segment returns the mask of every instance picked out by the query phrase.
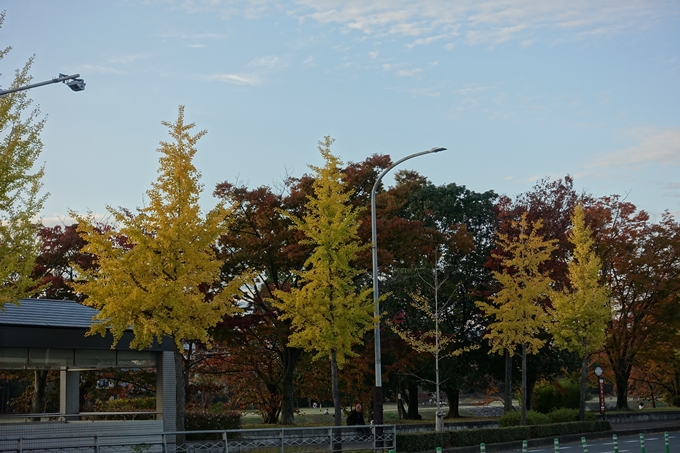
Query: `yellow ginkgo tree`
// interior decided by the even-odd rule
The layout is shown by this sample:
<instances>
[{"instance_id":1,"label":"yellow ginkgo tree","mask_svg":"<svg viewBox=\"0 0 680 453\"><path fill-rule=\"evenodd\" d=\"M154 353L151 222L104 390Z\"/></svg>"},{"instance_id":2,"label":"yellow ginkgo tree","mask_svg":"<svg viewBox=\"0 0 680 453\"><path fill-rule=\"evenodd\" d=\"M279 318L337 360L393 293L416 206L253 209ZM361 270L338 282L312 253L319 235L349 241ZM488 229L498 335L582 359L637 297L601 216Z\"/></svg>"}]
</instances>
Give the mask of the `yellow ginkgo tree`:
<instances>
[{"instance_id":1,"label":"yellow ginkgo tree","mask_svg":"<svg viewBox=\"0 0 680 453\"><path fill-rule=\"evenodd\" d=\"M536 354L546 341L538 336L548 328L548 315L539 302L546 298L550 292L552 281L541 268L542 264L549 259L551 252L555 249L554 240L546 240L538 232L542 226L541 219L530 224L527 219L528 214L524 213L518 221L512 222L512 227L520 233L516 236L498 233L497 243L502 253L493 257L499 259L503 268L503 272L493 271L494 278L501 284L501 289L491 297L491 302L477 302L477 304L492 321L485 336L491 345L490 353L508 351L512 356L517 348L521 348L522 364L522 400L521 425L526 424L527 364L527 354Z\"/></svg>"},{"instance_id":2,"label":"yellow ginkgo tree","mask_svg":"<svg viewBox=\"0 0 680 453\"><path fill-rule=\"evenodd\" d=\"M43 146L40 136L45 120L39 118L39 109L31 106L32 102L25 90L0 96L0 311L6 303L19 304L19 299L31 295L38 283L31 276L40 246L35 223L46 197L40 194L44 169L35 165ZM32 80L29 72L34 60L31 57L21 70L17 70L9 88L14 88L28 84ZM11 46L0 50L0 61L10 52ZM5 11L0 11L0 28L5 18Z\"/></svg>"},{"instance_id":3,"label":"yellow ginkgo tree","mask_svg":"<svg viewBox=\"0 0 680 453\"><path fill-rule=\"evenodd\" d=\"M298 273L299 286L287 291L275 291L273 305L282 311L282 318L290 320L293 332L289 338L289 344L315 353L314 358L329 357L331 364L332 390L335 410L335 426L342 424L341 403L338 385L338 372L349 357L355 356L352 346L361 342L364 333L374 327L373 303L370 298L372 288L357 288L355 281L362 271L354 267L353 261L364 246L359 243L358 232L360 211L350 203L351 191L342 183L341 161L331 154L332 139L327 135L319 144L319 150L326 164L322 167L309 166L314 171L313 194L308 197L305 214L301 219L284 212L293 222L292 228L302 231L306 237L302 242L313 246L313 251L305 263L305 270Z\"/></svg>"},{"instance_id":4,"label":"yellow ginkgo tree","mask_svg":"<svg viewBox=\"0 0 680 453\"><path fill-rule=\"evenodd\" d=\"M74 288L87 296L84 303L100 310L90 332L104 334L109 330L117 343L125 331L131 327L134 334L130 347L143 348L167 335L175 341L175 362L177 381L177 430L183 430L184 399L183 349L186 341L210 342L209 332L224 316L237 310L234 300L238 297L240 281L236 279L226 284L220 280L221 261L216 258L213 247L221 235L226 233L229 210L220 204L203 216L199 204L199 197L202 190L199 173L192 163L197 142L206 131L191 135L194 124L184 124L184 109L181 105L176 123L162 122L167 127L173 142L160 142L159 176L148 192L148 205L134 214L129 211L107 208L115 223L114 227L101 226L92 214L85 216L72 213L79 223L78 229L88 243L81 251L96 256L96 266L89 269L76 267L81 280Z\"/></svg>"},{"instance_id":5,"label":"yellow ginkgo tree","mask_svg":"<svg viewBox=\"0 0 680 453\"><path fill-rule=\"evenodd\" d=\"M570 287L561 292L553 292L551 296L553 308L549 311L553 319L551 330L556 346L578 353L581 359L581 370L579 420L585 420L585 399L588 357L602 346L606 337L605 329L612 316L611 308L609 304L609 289L601 283L601 263L594 250L594 243L591 232L585 224L585 214L582 205L577 205L572 218L572 228L569 238L574 247L572 260L568 264L568 274Z\"/></svg>"}]
</instances>

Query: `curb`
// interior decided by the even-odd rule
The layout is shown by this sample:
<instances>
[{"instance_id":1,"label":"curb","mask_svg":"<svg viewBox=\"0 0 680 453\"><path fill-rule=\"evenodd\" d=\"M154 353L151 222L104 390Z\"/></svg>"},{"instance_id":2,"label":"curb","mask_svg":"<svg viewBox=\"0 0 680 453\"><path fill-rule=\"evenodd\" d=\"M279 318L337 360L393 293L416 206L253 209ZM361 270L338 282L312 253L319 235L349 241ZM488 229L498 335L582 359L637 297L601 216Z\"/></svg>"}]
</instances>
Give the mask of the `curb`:
<instances>
[{"instance_id":1,"label":"curb","mask_svg":"<svg viewBox=\"0 0 680 453\"><path fill-rule=\"evenodd\" d=\"M639 435L641 433L656 433L668 431L680 431L680 423L671 426L651 427L638 429L616 430L559 436L560 444L565 443L579 442L583 436L588 440L596 440L608 438L615 434L619 437ZM513 441L501 443L486 444L486 452L491 453L507 452L513 450L521 450L523 441ZM442 453L479 453L480 449L479 445L464 447L458 447L442 449ZM554 437L548 438L540 438L528 440L528 447L530 448L550 446L554 445Z\"/></svg>"}]
</instances>

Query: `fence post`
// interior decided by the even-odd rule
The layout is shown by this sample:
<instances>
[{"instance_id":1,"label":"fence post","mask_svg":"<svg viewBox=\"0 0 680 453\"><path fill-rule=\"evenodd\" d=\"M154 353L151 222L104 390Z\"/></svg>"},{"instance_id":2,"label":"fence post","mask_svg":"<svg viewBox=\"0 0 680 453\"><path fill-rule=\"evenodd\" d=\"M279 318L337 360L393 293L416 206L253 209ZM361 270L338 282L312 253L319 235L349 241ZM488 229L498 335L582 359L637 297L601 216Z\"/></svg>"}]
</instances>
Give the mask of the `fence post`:
<instances>
[{"instance_id":1,"label":"fence post","mask_svg":"<svg viewBox=\"0 0 680 453\"><path fill-rule=\"evenodd\" d=\"M668 431L664 432L665 444L665 449L666 453L670 453L669 436Z\"/></svg>"},{"instance_id":2,"label":"fence post","mask_svg":"<svg viewBox=\"0 0 680 453\"><path fill-rule=\"evenodd\" d=\"M282 428L280 432L280 442L281 440L280 449L280 453L284 453L285 448L284 435L284 429Z\"/></svg>"},{"instance_id":3,"label":"fence post","mask_svg":"<svg viewBox=\"0 0 680 453\"><path fill-rule=\"evenodd\" d=\"M17 452L19 453L23 453L22 437L17 440Z\"/></svg>"},{"instance_id":4,"label":"fence post","mask_svg":"<svg viewBox=\"0 0 680 453\"><path fill-rule=\"evenodd\" d=\"M486 453L485 447L485 443L481 443L480 446L480 453Z\"/></svg>"},{"instance_id":5,"label":"fence post","mask_svg":"<svg viewBox=\"0 0 680 453\"><path fill-rule=\"evenodd\" d=\"M554 451L555 453L559 453L559 440L560 439L556 438L554 440Z\"/></svg>"},{"instance_id":6,"label":"fence post","mask_svg":"<svg viewBox=\"0 0 680 453\"><path fill-rule=\"evenodd\" d=\"M438 453L442 453L442 448L440 447L436 447L436 452Z\"/></svg>"},{"instance_id":7,"label":"fence post","mask_svg":"<svg viewBox=\"0 0 680 453\"><path fill-rule=\"evenodd\" d=\"M162 453L168 453L167 444L166 434L164 433L161 434L162 438Z\"/></svg>"},{"instance_id":8,"label":"fence post","mask_svg":"<svg viewBox=\"0 0 680 453\"><path fill-rule=\"evenodd\" d=\"M583 453L588 453L587 445L585 437L581 437L582 446L583 450Z\"/></svg>"},{"instance_id":9,"label":"fence post","mask_svg":"<svg viewBox=\"0 0 680 453\"><path fill-rule=\"evenodd\" d=\"M522 449L522 453L527 453L528 446L528 442L527 440L523 440Z\"/></svg>"},{"instance_id":10,"label":"fence post","mask_svg":"<svg viewBox=\"0 0 680 453\"><path fill-rule=\"evenodd\" d=\"M645 453L645 446L644 437L644 433L640 433L640 441L641 453Z\"/></svg>"},{"instance_id":11,"label":"fence post","mask_svg":"<svg viewBox=\"0 0 680 453\"><path fill-rule=\"evenodd\" d=\"M225 453L229 453L227 431L223 431L223 438Z\"/></svg>"},{"instance_id":12,"label":"fence post","mask_svg":"<svg viewBox=\"0 0 680 453\"><path fill-rule=\"evenodd\" d=\"M333 446L334 438L334 433L332 428L329 428L329 445L331 453L334 449L334 444Z\"/></svg>"},{"instance_id":13,"label":"fence post","mask_svg":"<svg viewBox=\"0 0 680 453\"><path fill-rule=\"evenodd\" d=\"M99 448L98 435L94 435L94 451L95 453L99 453Z\"/></svg>"},{"instance_id":14,"label":"fence post","mask_svg":"<svg viewBox=\"0 0 680 453\"><path fill-rule=\"evenodd\" d=\"M614 453L619 453L618 446L618 441L617 434L613 434L613 437Z\"/></svg>"}]
</instances>

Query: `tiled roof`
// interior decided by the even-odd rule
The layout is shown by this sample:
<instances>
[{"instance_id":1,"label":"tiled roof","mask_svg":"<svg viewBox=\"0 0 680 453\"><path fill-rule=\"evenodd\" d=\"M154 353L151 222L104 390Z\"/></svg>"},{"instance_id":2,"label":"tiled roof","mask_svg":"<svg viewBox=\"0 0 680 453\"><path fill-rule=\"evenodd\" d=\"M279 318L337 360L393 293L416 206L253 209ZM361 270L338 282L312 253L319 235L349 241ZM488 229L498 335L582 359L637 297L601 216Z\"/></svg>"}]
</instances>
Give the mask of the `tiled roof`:
<instances>
[{"instance_id":1,"label":"tiled roof","mask_svg":"<svg viewBox=\"0 0 680 453\"><path fill-rule=\"evenodd\" d=\"M93 322L93 317L99 312L96 309L82 305L74 301L55 300L45 299L20 299L20 306L10 303L6 303L0 313L0 325L13 325L80 328L89 328Z\"/></svg>"}]
</instances>

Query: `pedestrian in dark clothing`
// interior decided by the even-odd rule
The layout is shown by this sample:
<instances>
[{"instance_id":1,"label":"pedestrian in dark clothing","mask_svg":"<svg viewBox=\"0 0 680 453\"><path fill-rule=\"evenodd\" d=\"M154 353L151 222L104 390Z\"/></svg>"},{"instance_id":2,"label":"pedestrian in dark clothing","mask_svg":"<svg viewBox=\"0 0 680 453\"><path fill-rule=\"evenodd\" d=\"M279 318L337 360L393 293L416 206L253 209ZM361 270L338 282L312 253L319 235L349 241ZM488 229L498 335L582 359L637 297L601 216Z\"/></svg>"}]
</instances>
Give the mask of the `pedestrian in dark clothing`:
<instances>
[{"instance_id":1,"label":"pedestrian in dark clothing","mask_svg":"<svg viewBox=\"0 0 680 453\"><path fill-rule=\"evenodd\" d=\"M362 413L362 405L359 403L357 403L354 409L352 409L346 420L348 426L357 425L366 425Z\"/></svg>"},{"instance_id":2,"label":"pedestrian in dark clothing","mask_svg":"<svg viewBox=\"0 0 680 453\"><path fill-rule=\"evenodd\" d=\"M362 405L358 402L348 416L346 421L348 426L359 425L366 425L362 413ZM358 430L363 436L367 436L370 430L367 428L362 428Z\"/></svg>"}]
</instances>

